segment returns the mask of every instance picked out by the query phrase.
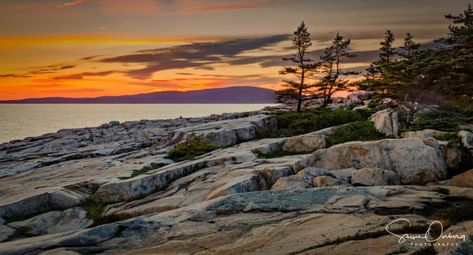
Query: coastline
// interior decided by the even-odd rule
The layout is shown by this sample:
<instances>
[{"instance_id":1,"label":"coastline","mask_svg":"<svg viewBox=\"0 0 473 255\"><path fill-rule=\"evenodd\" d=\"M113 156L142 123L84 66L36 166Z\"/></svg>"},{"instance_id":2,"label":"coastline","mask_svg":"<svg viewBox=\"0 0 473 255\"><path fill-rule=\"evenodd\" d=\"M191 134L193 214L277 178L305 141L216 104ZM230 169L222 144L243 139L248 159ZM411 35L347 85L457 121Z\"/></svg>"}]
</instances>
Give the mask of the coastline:
<instances>
[{"instance_id":1,"label":"coastline","mask_svg":"<svg viewBox=\"0 0 473 255\"><path fill-rule=\"evenodd\" d=\"M442 150L450 147L434 139L426 139L427 132L412 132L395 139L387 137L371 141L353 141L331 146L328 141L340 130L351 123L333 126L312 132L289 136L282 135L278 116L266 110L211 115L203 117L119 122L114 121L92 128L69 129L0 145L0 254L13 254L52 252L102 252L138 254L161 253L185 253L190 249L205 252L202 244L211 243L216 253L237 254L248 252L256 254L284 254L296 251L320 254L335 251L346 251L347 245L354 251L379 248L389 252L425 249L412 243L397 244L398 238L385 230L385 226L402 230L404 226L390 223L394 218L406 217L412 226L427 231L430 221L438 214L429 214L432 210L442 212L454 204L468 211L473 189L456 187L447 178L447 167L450 163ZM342 100L323 111L330 113L359 114L354 110L343 110L346 105L360 109L367 105L369 94L357 92L356 96ZM180 148L186 154L185 146L196 139L217 147L182 160L173 158L170 152ZM390 107L376 112L370 119L385 132L391 131L386 124L395 121ZM467 220L444 230L453 236L473 232ZM288 247L281 244L296 241L297 245ZM462 240L442 240L459 244ZM273 236L270 242L266 241L267 235ZM462 233L455 229L468 229ZM287 107L275 107L283 111ZM181 241L175 246L176 238Z\"/></svg>"}]
</instances>

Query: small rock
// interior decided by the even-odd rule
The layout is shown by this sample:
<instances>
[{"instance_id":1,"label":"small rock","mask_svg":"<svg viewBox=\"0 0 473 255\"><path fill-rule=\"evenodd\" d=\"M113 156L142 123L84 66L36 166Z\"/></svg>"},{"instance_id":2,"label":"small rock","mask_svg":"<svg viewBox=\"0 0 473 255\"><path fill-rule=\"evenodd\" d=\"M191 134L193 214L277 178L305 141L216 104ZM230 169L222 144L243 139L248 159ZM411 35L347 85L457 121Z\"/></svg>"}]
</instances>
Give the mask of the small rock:
<instances>
[{"instance_id":1,"label":"small rock","mask_svg":"<svg viewBox=\"0 0 473 255\"><path fill-rule=\"evenodd\" d=\"M329 176L334 177L331 173L323 169L322 169L315 167L308 167L299 171L296 175L300 176L304 176L309 178L311 179L318 176L324 176L328 175Z\"/></svg>"},{"instance_id":2,"label":"small rock","mask_svg":"<svg viewBox=\"0 0 473 255\"><path fill-rule=\"evenodd\" d=\"M305 176L292 175L292 176L283 177L279 179L276 182L271 188L273 190L287 190L306 189L312 187L310 182L309 182Z\"/></svg>"},{"instance_id":3,"label":"small rock","mask_svg":"<svg viewBox=\"0 0 473 255\"><path fill-rule=\"evenodd\" d=\"M470 170L465 172L461 174L457 175L452 178L452 183L454 186L465 187L473 188L473 169Z\"/></svg>"},{"instance_id":4,"label":"small rock","mask_svg":"<svg viewBox=\"0 0 473 255\"><path fill-rule=\"evenodd\" d=\"M318 176L314 178L312 184L315 187L323 187L340 185L343 183L339 181L339 180L333 177L327 176Z\"/></svg>"},{"instance_id":5,"label":"small rock","mask_svg":"<svg viewBox=\"0 0 473 255\"><path fill-rule=\"evenodd\" d=\"M0 243L6 240L8 240L11 236L15 235L16 231L16 230L8 226L2 225L0 225Z\"/></svg>"},{"instance_id":6,"label":"small rock","mask_svg":"<svg viewBox=\"0 0 473 255\"><path fill-rule=\"evenodd\" d=\"M473 149L473 133L466 131L463 130L459 132L458 135L460 137L462 145L466 148L469 149Z\"/></svg>"}]
</instances>

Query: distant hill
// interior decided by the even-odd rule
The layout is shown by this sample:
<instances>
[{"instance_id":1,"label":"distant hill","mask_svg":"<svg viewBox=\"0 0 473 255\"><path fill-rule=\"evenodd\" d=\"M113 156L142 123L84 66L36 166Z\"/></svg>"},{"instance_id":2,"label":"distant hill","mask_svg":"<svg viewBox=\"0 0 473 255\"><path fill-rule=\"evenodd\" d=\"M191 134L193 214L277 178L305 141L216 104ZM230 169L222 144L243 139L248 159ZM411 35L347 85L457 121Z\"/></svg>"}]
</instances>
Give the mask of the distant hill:
<instances>
[{"instance_id":1,"label":"distant hill","mask_svg":"<svg viewBox=\"0 0 473 255\"><path fill-rule=\"evenodd\" d=\"M0 101L0 103L9 104L91 104L95 103L112 104L146 104L154 103L169 104L173 103L177 104L192 103L218 104L231 103L241 104L246 103L273 103L275 99L275 94L273 90L255 87L229 87L225 88L209 89L181 92L175 91L157 92L144 94L117 96L107 96L91 98L71 98L59 97L37 98L33 98L17 100L12 100Z\"/></svg>"}]
</instances>

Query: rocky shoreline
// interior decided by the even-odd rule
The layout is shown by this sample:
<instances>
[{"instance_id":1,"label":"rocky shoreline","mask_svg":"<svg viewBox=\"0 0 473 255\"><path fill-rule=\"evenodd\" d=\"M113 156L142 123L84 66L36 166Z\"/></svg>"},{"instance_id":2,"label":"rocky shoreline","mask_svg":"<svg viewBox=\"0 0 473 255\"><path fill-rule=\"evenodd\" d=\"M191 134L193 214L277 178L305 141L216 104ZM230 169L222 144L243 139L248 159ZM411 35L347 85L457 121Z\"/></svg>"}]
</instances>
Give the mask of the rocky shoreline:
<instances>
[{"instance_id":1,"label":"rocky shoreline","mask_svg":"<svg viewBox=\"0 0 473 255\"><path fill-rule=\"evenodd\" d=\"M452 179L453 172L462 162L464 153L473 153L473 133L460 131L461 148L450 146L449 142L436 139L438 130L399 133L398 116L390 109L383 109L371 116L375 127L390 138L373 141L353 141L330 146L326 138L343 125L289 137L274 136L278 131L277 118L267 110L192 118L127 122L111 122L95 128L70 129L0 145L0 254L269 254L422 254L470 254L473 250L473 218L461 214L473 209L472 170ZM398 218L410 219L410 226L406 222L391 226L400 233L425 233L432 221L442 219L445 233L464 234L466 239L449 246L441 245L442 239L423 246L421 240L399 243L399 238L386 231L386 225ZM175 162L166 156L176 146L197 137L221 148L190 160ZM356 93L340 104L363 104L366 94Z\"/></svg>"}]
</instances>

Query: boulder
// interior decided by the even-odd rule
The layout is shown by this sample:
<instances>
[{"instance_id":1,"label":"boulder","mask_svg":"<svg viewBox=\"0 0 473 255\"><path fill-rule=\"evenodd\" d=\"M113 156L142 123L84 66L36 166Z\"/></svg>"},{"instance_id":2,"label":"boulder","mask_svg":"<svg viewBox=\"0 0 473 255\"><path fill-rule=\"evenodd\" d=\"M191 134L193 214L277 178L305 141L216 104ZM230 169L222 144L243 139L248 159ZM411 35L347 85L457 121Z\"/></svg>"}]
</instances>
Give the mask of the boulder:
<instances>
[{"instance_id":1,"label":"boulder","mask_svg":"<svg viewBox=\"0 0 473 255\"><path fill-rule=\"evenodd\" d=\"M466 131L463 130L459 132L458 135L460 137L462 145L466 148L469 149L473 149L473 133Z\"/></svg>"},{"instance_id":2,"label":"boulder","mask_svg":"<svg viewBox=\"0 0 473 255\"><path fill-rule=\"evenodd\" d=\"M439 144L441 149L446 163L449 170L454 170L452 171L458 170L463 162L464 158L464 153L462 149L457 146L454 146L450 145L448 141L438 141L438 145ZM428 142L432 139L424 139L424 142Z\"/></svg>"},{"instance_id":3,"label":"boulder","mask_svg":"<svg viewBox=\"0 0 473 255\"><path fill-rule=\"evenodd\" d=\"M260 174L264 177L268 185L272 185L279 179L283 177L293 175L294 173L293 169L291 166L285 165L281 165L283 166L277 166L265 167L264 169L260 170Z\"/></svg>"},{"instance_id":4,"label":"boulder","mask_svg":"<svg viewBox=\"0 0 473 255\"><path fill-rule=\"evenodd\" d=\"M455 176L452 179L452 183L454 186L465 187L473 188L473 169L470 170Z\"/></svg>"},{"instance_id":5,"label":"boulder","mask_svg":"<svg viewBox=\"0 0 473 255\"><path fill-rule=\"evenodd\" d=\"M373 186L390 185L400 185L400 179L399 175L395 172L390 170L386 170L378 168L363 168L358 170L354 171L351 177L351 181L353 185Z\"/></svg>"},{"instance_id":6,"label":"boulder","mask_svg":"<svg viewBox=\"0 0 473 255\"><path fill-rule=\"evenodd\" d=\"M88 227L92 225L93 221L87 218L87 213L84 209L77 207L61 211L52 211L42 214L33 217L26 220L13 222L7 225L16 229L25 234L34 236L39 235L59 233Z\"/></svg>"},{"instance_id":7,"label":"boulder","mask_svg":"<svg viewBox=\"0 0 473 255\"><path fill-rule=\"evenodd\" d=\"M325 137L334 133L337 127L330 127L328 128L313 132L297 136L289 137L284 144L282 148L283 151L292 152L312 152L318 149L325 148L326 146Z\"/></svg>"},{"instance_id":8,"label":"boulder","mask_svg":"<svg viewBox=\"0 0 473 255\"><path fill-rule=\"evenodd\" d=\"M423 184L444 179L447 177L447 167L438 143L433 139L432 144L427 144L420 140L416 139L384 139L384 140L365 142L352 142L336 145L326 149L317 150L299 164L306 167L312 166L328 170L333 170L351 168L361 169L366 167L377 168L393 171L399 175L402 184Z\"/></svg>"},{"instance_id":9,"label":"boulder","mask_svg":"<svg viewBox=\"0 0 473 255\"><path fill-rule=\"evenodd\" d=\"M260 190L261 176L257 173L251 173L247 174L233 176L229 176L229 178L221 180L216 184L217 188L210 193L207 197L207 199L212 199L220 196L224 196L236 193L248 192Z\"/></svg>"},{"instance_id":10,"label":"boulder","mask_svg":"<svg viewBox=\"0 0 473 255\"><path fill-rule=\"evenodd\" d=\"M400 120L399 111L390 108L383 110L374 113L369 119L374 122L374 126L378 132L390 137L399 137L399 133L401 129L401 124Z\"/></svg>"}]
</instances>

